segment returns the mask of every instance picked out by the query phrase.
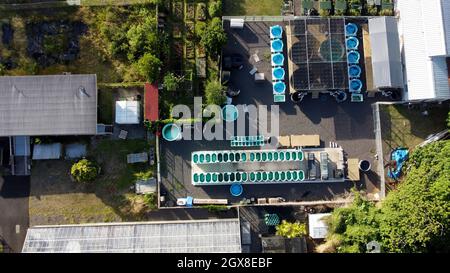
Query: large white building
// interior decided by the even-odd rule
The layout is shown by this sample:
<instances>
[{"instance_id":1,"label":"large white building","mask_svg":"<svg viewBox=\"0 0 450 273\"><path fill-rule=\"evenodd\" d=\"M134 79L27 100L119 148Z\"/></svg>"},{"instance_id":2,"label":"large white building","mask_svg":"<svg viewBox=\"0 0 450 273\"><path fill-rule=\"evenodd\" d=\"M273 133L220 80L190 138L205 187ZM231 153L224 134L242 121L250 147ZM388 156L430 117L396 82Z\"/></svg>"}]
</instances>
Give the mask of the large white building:
<instances>
[{"instance_id":1,"label":"large white building","mask_svg":"<svg viewBox=\"0 0 450 273\"><path fill-rule=\"evenodd\" d=\"M449 81L450 51L450 0L397 0L396 7L396 12L399 18L399 24L398 24L401 47L403 55L405 86L405 95L403 99L413 101L440 100L450 99Z\"/></svg>"}]
</instances>

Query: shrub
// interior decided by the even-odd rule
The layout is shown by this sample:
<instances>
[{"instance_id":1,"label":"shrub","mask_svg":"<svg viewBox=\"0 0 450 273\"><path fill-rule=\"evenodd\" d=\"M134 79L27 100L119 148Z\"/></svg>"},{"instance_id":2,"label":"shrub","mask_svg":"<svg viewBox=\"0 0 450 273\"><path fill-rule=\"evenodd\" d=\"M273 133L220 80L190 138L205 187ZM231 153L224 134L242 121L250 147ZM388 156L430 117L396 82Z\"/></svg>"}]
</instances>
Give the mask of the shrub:
<instances>
[{"instance_id":1,"label":"shrub","mask_svg":"<svg viewBox=\"0 0 450 273\"><path fill-rule=\"evenodd\" d=\"M213 17L220 17L222 14L222 1L220 0L216 0L218 1L214 1L209 4L209 8L208 11L210 16Z\"/></svg>"},{"instance_id":2,"label":"shrub","mask_svg":"<svg viewBox=\"0 0 450 273\"><path fill-rule=\"evenodd\" d=\"M148 81L152 83L157 81L159 77L159 71L161 64L162 64L160 60L152 54L151 53L147 53L142 57L141 57L135 65L137 70L141 76L142 76Z\"/></svg>"},{"instance_id":3,"label":"shrub","mask_svg":"<svg viewBox=\"0 0 450 273\"><path fill-rule=\"evenodd\" d=\"M208 81L205 87L205 91L206 103L209 105L219 105L219 106L225 103L226 102L226 98L224 90L224 88L220 82L218 81Z\"/></svg>"},{"instance_id":4,"label":"shrub","mask_svg":"<svg viewBox=\"0 0 450 273\"><path fill-rule=\"evenodd\" d=\"M216 212L227 211L229 208L227 206L223 205L206 205L202 207L206 208L209 212Z\"/></svg>"},{"instance_id":5,"label":"shrub","mask_svg":"<svg viewBox=\"0 0 450 273\"><path fill-rule=\"evenodd\" d=\"M180 82L181 79L172 73L170 71L169 73L165 75L163 80L166 90L171 91L175 91L178 89Z\"/></svg>"},{"instance_id":6,"label":"shrub","mask_svg":"<svg viewBox=\"0 0 450 273\"><path fill-rule=\"evenodd\" d=\"M367 14L371 16L377 16L378 14L378 9L376 5L371 5L367 6Z\"/></svg>"},{"instance_id":7,"label":"shrub","mask_svg":"<svg viewBox=\"0 0 450 273\"><path fill-rule=\"evenodd\" d=\"M226 34L223 29L221 19L216 17L211 22L207 27L204 32L201 38L201 43L209 53L214 54L218 53L221 49L226 43L227 42L227 38Z\"/></svg>"},{"instance_id":8,"label":"shrub","mask_svg":"<svg viewBox=\"0 0 450 273\"><path fill-rule=\"evenodd\" d=\"M347 11L347 15L350 16L359 16L361 15L361 11L358 9L350 8L352 9L348 9Z\"/></svg>"},{"instance_id":9,"label":"shrub","mask_svg":"<svg viewBox=\"0 0 450 273\"><path fill-rule=\"evenodd\" d=\"M206 4L204 3L199 3L197 6L197 19L200 21L205 21L207 18L207 11Z\"/></svg>"},{"instance_id":10,"label":"shrub","mask_svg":"<svg viewBox=\"0 0 450 273\"><path fill-rule=\"evenodd\" d=\"M276 235L282 236L290 239L291 238L301 237L307 234L306 230L306 226L305 224L296 222L294 223L287 222L286 220L283 220L281 224L279 224L276 228Z\"/></svg>"},{"instance_id":11,"label":"shrub","mask_svg":"<svg viewBox=\"0 0 450 273\"><path fill-rule=\"evenodd\" d=\"M330 11L326 9L320 9L319 11L319 15L322 17L326 17L330 15Z\"/></svg>"},{"instance_id":12,"label":"shrub","mask_svg":"<svg viewBox=\"0 0 450 273\"><path fill-rule=\"evenodd\" d=\"M93 181L97 177L99 169L97 164L95 162L87 160L88 159L83 159L75 163L71 168L71 174L74 179L78 182L83 183L85 183Z\"/></svg>"},{"instance_id":13,"label":"shrub","mask_svg":"<svg viewBox=\"0 0 450 273\"><path fill-rule=\"evenodd\" d=\"M393 16L394 14L393 10L389 9L384 9L380 11L379 15L382 16Z\"/></svg>"}]
</instances>

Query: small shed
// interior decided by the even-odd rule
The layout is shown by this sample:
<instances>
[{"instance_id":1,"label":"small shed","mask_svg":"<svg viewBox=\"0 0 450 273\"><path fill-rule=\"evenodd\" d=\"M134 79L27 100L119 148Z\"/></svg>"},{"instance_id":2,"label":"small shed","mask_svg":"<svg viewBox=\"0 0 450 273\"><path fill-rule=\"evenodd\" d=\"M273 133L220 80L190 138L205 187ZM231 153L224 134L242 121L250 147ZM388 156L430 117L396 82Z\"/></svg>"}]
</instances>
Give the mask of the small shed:
<instances>
[{"instance_id":1,"label":"small shed","mask_svg":"<svg viewBox=\"0 0 450 273\"><path fill-rule=\"evenodd\" d=\"M41 160L56 159L60 159L62 155L62 144L60 143L54 143L52 144L38 144L34 145L32 159L35 160Z\"/></svg>"},{"instance_id":2,"label":"small shed","mask_svg":"<svg viewBox=\"0 0 450 273\"><path fill-rule=\"evenodd\" d=\"M245 23L244 19L240 18L236 18L238 19L231 19L230 22L230 26L231 28L235 28L242 29L244 26L244 21Z\"/></svg>"},{"instance_id":3,"label":"small shed","mask_svg":"<svg viewBox=\"0 0 450 273\"><path fill-rule=\"evenodd\" d=\"M139 153L129 154L127 156L127 163L131 164L134 163L140 163L147 162L149 158L148 153L144 152L143 153Z\"/></svg>"},{"instance_id":4,"label":"small shed","mask_svg":"<svg viewBox=\"0 0 450 273\"><path fill-rule=\"evenodd\" d=\"M73 143L65 146L65 158L68 159L76 159L84 157L87 155L87 147L85 144L77 143Z\"/></svg>"},{"instance_id":5,"label":"small shed","mask_svg":"<svg viewBox=\"0 0 450 273\"><path fill-rule=\"evenodd\" d=\"M320 213L316 214L308 214L309 228L309 234L311 238L316 239L324 239L326 236L328 231L328 227L325 221L325 218L331 215L330 213Z\"/></svg>"},{"instance_id":6,"label":"small shed","mask_svg":"<svg viewBox=\"0 0 450 273\"><path fill-rule=\"evenodd\" d=\"M156 179L152 177L146 180L140 180L136 181L135 186L136 195L137 194L142 194L155 193L156 191Z\"/></svg>"},{"instance_id":7,"label":"small shed","mask_svg":"<svg viewBox=\"0 0 450 273\"><path fill-rule=\"evenodd\" d=\"M121 124L139 124L140 122L140 106L138 101L116 101L115 117L116 123Z\"/></svg>"}]
</instances>

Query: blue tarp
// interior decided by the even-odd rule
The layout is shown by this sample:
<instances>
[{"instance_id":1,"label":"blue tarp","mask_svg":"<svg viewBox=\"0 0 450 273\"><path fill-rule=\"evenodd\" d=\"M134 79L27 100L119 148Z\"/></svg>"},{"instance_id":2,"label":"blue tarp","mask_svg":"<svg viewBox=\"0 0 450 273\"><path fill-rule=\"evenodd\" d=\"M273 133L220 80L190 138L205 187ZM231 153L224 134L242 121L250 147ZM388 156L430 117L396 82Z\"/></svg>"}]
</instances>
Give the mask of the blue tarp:
<instances>
[{"instance_id":1,"label":"blue tarp","mask_svg":"<svg viewBox=\"0 0 450 273\"><path fill-rule=\"evenodd\" d=\"M402 168L404 163L405 163L408 158L409 153L408 149L404 148L397 148L391 152L391 160L395 161L396 163L395 169L391 167L388 171L388 176L393 179L397 179L400 177Z\"/></svg>"}]
</instances>

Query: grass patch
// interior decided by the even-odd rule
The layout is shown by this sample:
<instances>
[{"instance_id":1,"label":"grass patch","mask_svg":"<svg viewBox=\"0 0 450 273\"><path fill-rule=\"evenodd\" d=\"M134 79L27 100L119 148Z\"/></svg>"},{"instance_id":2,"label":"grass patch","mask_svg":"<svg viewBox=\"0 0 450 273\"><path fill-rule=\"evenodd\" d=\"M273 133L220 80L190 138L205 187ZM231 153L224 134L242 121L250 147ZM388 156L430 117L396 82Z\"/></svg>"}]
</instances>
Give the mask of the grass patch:
<instances>
[{"instance_id":1,"label":"grass patch","mask_svg":"<svg viewBox=\"0 0 450 273\"><path fill-rule=\"evenodd\" d=\"M103 88L99 90L98 95L98 119L100 123L108 124L112 124L113 122L113 107L114 103L113 92L111 89L107 88Z\"/></svg>"},{"instance_id":2,"label":"grass patch","mask_svg":"<svg viewBox=\"0 0 450 273\"><path fill-rule=\"evenodd\" d=\"M446 128L446 119L448 111L448 107L436 107L428 110L429 115L427 116L422 115L421 111L417 109L409 109L405 106L401 105L381 105L380 110L382 131L383 149L385 154L389 154L391 150L400 147L406 147L412 149L426 139L431 134L439 132Z\"/></svg>"},{"instance_id":3,"label":"grass patch","mask_svg":"<svg viewBox=\"0 0 450 273\"><path fill-rule=\"evenodd\" d=\"M281 11L283 0L238 0L240 1L234 0L223 0L224 16L233 16L254 15L263 16L261 15L270 16L281 16Z\"/></svg>"}]
</instances>

